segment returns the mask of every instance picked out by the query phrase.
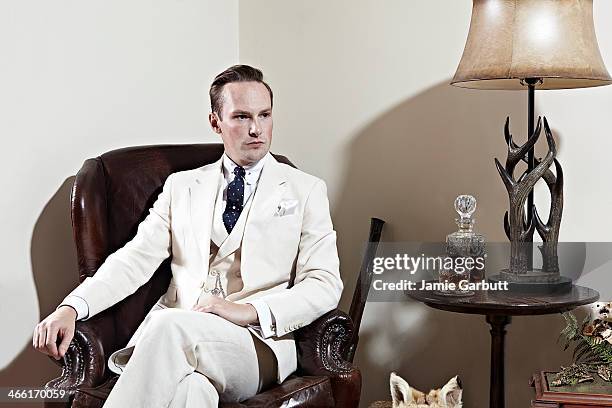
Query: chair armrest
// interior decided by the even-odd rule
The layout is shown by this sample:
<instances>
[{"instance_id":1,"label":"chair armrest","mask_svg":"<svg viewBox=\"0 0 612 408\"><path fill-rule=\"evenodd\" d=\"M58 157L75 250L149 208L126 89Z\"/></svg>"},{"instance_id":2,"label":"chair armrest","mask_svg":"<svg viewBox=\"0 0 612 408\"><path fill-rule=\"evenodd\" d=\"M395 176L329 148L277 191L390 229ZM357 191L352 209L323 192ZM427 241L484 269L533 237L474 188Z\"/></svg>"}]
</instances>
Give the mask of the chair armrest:
<instances>
[{"instance_id":1,"label":"chair armrest","mask_svg":"<svg viewBox=\"0 0 612 408\"><path fill-rule=\"evenodd\" d=\"M346 359L347 353L350 348L353 332L353 322L347 314L338 309L334 309L320 317L309 325L296 331L295 336L298 358L298 372L302 375L321 375L330 377L336 406L349 407L358 407L361 388L361 374L359 369Z\"/></svg>"},{"instance_id":2,"label":"chair armrest","mask_svg":"<svg viewBox=\"0 0 612 408\"><path fill-rule=\"evenodd\" d=\"M94 387L102 383L107 378L106 367L107 352L110 353L114 349L115 326L112 307L88 320L76 322L75 335L63 359L56 360L51 357L52 361L61 366L62 370L61 376L50 381L44 386L48 388L67 390L70 395L74 394L75 390L82 387Z\"/></svg>"},{"instance_id":3,"label":"chair armrest","mask_svg":"<svg viewBox=\"0 0 612 408\"><path fill-rule=\"evenodd\" d=\"M353 331L353 323L347 314L338 309L334 309L320 317L309 325L302 328L295 332L295 338L298 355L298 362L299 370L305 375L322 375L327 376L338 375L353 370L353 365L345 359Z\"/></svg>"},{"instance_id":4,"label":"chair armrest","mask_svg":"<svg viewBox=\"0 0 612 408\"><path fill-rule=\"evenodd\" d=\"M64 358L58 361L52 358L54 362L62 367L62 372L61 376L48 382L46 387L65 389L72 395L75 389L82 387L93 388L103 383L108 377L110 373L106 369L106 363L111 354L126 344L155 302L166 290L171 279L170 263L169 259L162 263L152 278L135 292L115 305L97 314L90 319L76 322L75 335Z\"/></svg>"}]
</instances>

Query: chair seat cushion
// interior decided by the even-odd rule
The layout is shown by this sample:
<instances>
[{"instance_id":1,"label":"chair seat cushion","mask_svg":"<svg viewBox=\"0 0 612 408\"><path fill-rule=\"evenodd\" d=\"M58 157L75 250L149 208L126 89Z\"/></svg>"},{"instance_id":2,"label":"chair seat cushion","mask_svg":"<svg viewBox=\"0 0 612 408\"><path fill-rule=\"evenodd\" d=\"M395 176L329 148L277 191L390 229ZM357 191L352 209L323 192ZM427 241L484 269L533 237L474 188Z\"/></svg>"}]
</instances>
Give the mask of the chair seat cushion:
<instances>
[{"instance_id":1,"label":"chair seat cushion","mask_svg":"<svg viewBox=\"0 0 612 408\"><path fill-rule=\"evenodd\" d=\"M71 408L102 408L103 404L110 393L119 376L115 375L99 386L94 388L80 388L76 390Z\"/></svg>"},{"instance_id":2,"label":"chair seat cushion","mask_svg":"<svg viewBox=\"0 0 612 408\"><path fill-rule=\"evenodd\" d=\"M289 406L294 407L335 407L330 379L324 376L302 376L290 375L284 382L240 403L222 403L219 407L230 408L246 407L253 408ZM72 408L101 408L119 376L113 376L96 388L81 388L76 391L73 402Z\"/></svg>"},{"instance_id":3,"label":"chair seat cushion","mask_svg":"<svg viewBox=\"0 0 612 408\"><path fill-rule=\"evenodd\" d=\"M277 407L335 407L331 383L329 377L323 376L297 376L293 374L288 377L283 383L260 393L251 398L236 404L220 404L220 407L229 408L247 407L252 408Z\"/></svg>"}]
</instances>

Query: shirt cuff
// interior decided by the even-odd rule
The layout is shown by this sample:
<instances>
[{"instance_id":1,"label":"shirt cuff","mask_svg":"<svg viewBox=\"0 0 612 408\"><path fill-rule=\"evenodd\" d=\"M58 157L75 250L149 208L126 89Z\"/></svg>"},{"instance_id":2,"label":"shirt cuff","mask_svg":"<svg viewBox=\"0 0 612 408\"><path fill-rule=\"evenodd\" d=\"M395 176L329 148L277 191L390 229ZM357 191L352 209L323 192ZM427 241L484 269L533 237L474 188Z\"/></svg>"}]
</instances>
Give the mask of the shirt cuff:
<instances>
[{"instance_id":1,"label":"shirt cuff","mask_svg":"<svg viewBox=\"0 0 612 408\"><path fill-rule=\"evenodd\" d=\"M262 336L266 338L276 335L276 326L274 317L271 312L267 304L262 300L257 299L252 301L245 302L252 305L256 309L257 313Z\"/></svg>"},{"instance_id":2,"label":"shirt cuff","mask_svg":"<svg viewBox=\"0 0 612 408\"><path fill-rule=\"evenodd\" d=\"M68 295L62 302L58 307L63 306L69 306L75 309L77 313L77 317L76 320L80 320L88 318L89 313L89 308L87 302L82 298L78 296L74 295Z\"/></svg>"}]
</instances>

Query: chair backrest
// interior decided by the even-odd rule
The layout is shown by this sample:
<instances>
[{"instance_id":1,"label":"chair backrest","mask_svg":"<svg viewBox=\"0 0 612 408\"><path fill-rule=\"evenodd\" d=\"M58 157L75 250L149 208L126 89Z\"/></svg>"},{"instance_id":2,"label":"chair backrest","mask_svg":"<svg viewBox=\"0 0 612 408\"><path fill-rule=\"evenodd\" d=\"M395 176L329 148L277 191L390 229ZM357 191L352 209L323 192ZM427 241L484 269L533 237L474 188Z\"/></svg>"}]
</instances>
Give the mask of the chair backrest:
<instances>
[{"instance_id":1,"label":"chair backrest","mask_svg":"<svg viewBox=\"0 0 612 408\"><path fill-rule=\"evenodd\" d=\"M89 276L93 276L106 257L125 244L135 233L138 225L146 216L147 211L159 193L166 178L173 172L194 168L213 162L221 156L224 148L220 143L208 145L175 145L131 147L110 151L98 157L86 160L75 179L72 192L72 223L79 264L80 282Z\"/></svg>"},{"instance_id":2,"label":"chair backrest","mask_svg":"<svg viewBox=\"0 0 612 408\"><path fill-rule=\"evenodd\" d=\"M71 210L73 233L77 251L80 281L94 274L107 257L128 242L136 233L138 224L146 217L149 209L159 194L167 177L174 172L196 168L215 162L223 153L223 144L213 144L154 145L124 148L105 153L98 157L86 160L76 176L71 195ZM125 344L147 312L167 288L171 275L168 260L160 266L151 280L125 301L116 306L115 316L118 339L118 344ZM278 161L294 166L285 156L274 155Z\"/></svg>"}]
</instances>

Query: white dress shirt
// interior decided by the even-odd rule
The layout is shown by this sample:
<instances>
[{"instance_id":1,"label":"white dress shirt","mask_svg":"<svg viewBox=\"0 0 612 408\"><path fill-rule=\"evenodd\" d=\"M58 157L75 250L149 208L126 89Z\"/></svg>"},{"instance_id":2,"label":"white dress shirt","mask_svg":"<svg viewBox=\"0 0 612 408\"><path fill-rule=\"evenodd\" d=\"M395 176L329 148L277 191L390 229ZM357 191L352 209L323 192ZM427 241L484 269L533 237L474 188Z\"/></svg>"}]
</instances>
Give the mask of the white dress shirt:
<instances>
[{"instance_id":1,"label":"white dress shirt","mask_svg":"<svg viewBox=\"0 0 612 408\"><path fill-rule=\"evenodd\" d=\"M276 334L275 320L267 304L261 300L257 299L246 303L251 304L256 310L258 315L259 325L250 325L259 330L264 338L272 336ZM247 166L242 166L245 170L245 181L243 205L256 190L261 172L270 153L267 153L264 157L254 164ZM89 307L85 299L74 295L68 295L58 307L63 306L68 306L73 308L77 313L77 320L82 320L87 318L89 314ZM227 198L227 187L235 178L234 170L238 165L235 163L224 153L222 163L224 177L223 202L223 208L225 209Z\"/></svg>"}]
</instances>

